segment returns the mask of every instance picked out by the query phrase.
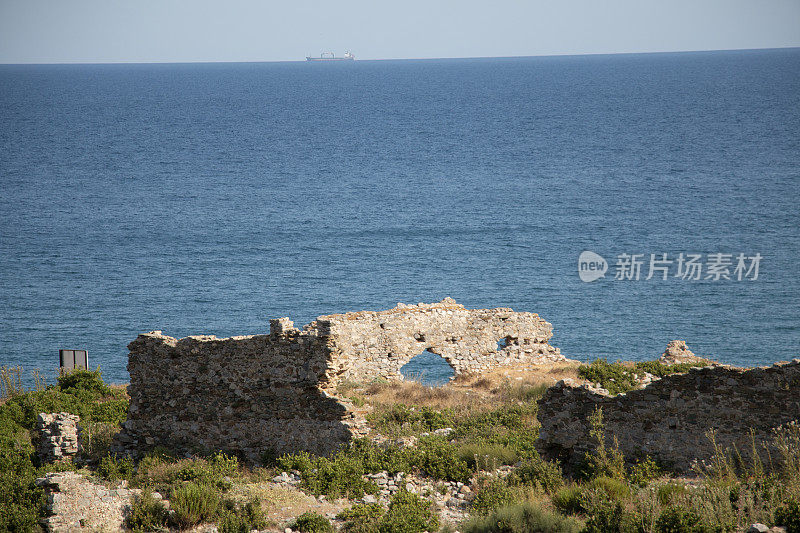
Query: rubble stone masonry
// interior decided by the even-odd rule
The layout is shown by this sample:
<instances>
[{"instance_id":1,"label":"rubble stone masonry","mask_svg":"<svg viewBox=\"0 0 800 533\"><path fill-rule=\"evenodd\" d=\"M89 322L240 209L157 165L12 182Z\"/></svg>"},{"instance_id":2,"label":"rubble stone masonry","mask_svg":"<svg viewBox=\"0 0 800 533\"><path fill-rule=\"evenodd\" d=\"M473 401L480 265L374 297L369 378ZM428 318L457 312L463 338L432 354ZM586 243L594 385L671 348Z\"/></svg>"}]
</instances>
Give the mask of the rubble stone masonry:
<instances>
[{"instance_id":1,"label":"rubble stone masonry","mask_svg":"<svg viewBox=\"0 0 800 533\"><path fill-rule=\"evenodd\" d=\"M178 340L157 331L143 334L129 344L130 403L127 421L115 442L115 451L141 451L160 445L185 452L221 450L241 453L255 461L265 452L279 453L302 450L326 455L363 430L363 419L351 403L336 396L336 386L343 380L366 382L377 378L400 380L400 367L425 350L441 355L454 369L455 375L478 372L506 365L529 365L564 360L558 349L549 344L553 327L534 313L515 312L507 308L469 310L448 298L436 304L398 305L393 309L377 312L366 311L322 316L298 331L287 317L271 321L270 334L219 339L213 336L193 336Z\"/></svg>"},{"instance_id":2,"label":"rubble stone masonry","mask_svg":"<svg viewBox=\"0 0 800 533\"><path fill-rule=\"evenodd\" d=\"M540 437L538 441L539 450L548 458L561 460L568 465L576 466L596 444L589 434L590 426L588 418L597 408L602 408L607 443L611 444L615 438L627 459L632 460L648 455L668 465L676 472L689 472L694 462L700 464L714 456L714 448L708 434L709 430L714 430L717 444L724 449L734 446L747 461L751 458L752 447L751 430L763 461L780 461L780 453L772 446L768 452L762 445L773 443L774 429L800 420L800 358L790 363L779 363L769 367L746 369L722 366L694 369L687 373L667 376L641 389L614 396L570 380L562 380L548 390L539 402Z\"/></svg>"}]
</instances>

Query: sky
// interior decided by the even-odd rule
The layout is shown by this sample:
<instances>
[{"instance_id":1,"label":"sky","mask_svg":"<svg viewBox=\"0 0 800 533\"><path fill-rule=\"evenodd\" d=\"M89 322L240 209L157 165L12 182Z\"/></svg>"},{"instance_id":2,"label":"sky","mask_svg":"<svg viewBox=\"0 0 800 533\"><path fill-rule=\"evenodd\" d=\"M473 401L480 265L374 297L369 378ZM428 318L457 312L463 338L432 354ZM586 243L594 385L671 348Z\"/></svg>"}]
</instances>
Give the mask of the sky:
<instances>
[{"instance_id":1,"label":"sky","mask_svg":"<svg viewBox=\"0 0 800 533\"><path fill-rule=\"evenodd\" d=\"M30 63L292 61L330 50L339 55L350 49L359 59L522 56L795 47L800 46L800 0L497 0L487 1L465 0L359 0L344 2L245 0L0 0L0 63Z\"/></svg>"}]
</instances>

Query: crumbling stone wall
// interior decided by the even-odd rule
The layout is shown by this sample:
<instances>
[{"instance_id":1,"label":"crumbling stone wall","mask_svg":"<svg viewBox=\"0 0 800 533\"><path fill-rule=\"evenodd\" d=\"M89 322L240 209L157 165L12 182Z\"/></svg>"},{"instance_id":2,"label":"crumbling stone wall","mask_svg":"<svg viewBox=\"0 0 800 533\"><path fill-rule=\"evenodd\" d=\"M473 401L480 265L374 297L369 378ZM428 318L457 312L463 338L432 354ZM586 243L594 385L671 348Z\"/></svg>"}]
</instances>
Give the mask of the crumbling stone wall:
<instances>
[{"instance_id":1,"label":"crumbling stone wall","mask_svg":"<svg viewBox=\"0 0 800 533\"><path fill-rule=\"evenodd\" d=\"M36 485L43 488L47 497L45 508L46 517L40 521L46 531L57 532L101 531L125 531L124 518L130 511L134 498L142 492L138 489L127 489L127 481L114 488L95 482L85 476L76 472L63 472L61 473L49 473L35 481Z\"/></svg>"},{"instance_id":2,"label":"crumbling stone wall","mask_svg":"<svg viewBox=\"0 0 800 533\"><path fill-rule=\"evenodd\" d=\"M41 461L46 463L57 461L69 460L75 457L79 451L79 416L63 412L61 413L40 413L37 417L36 431L38 436L37 453Z\"/></svg>"},{"instance_id":3,"label":"crumbling stone wall","mask_svg":"<svg viewBox=\"0 0 800 533\"><path fill-rule=\"evenodd\" d=\"M530 364L564 359L557 349L547 344L552 334L552 326L533 313L515 313L511 309L469 310L448 298L436 304L402 305L388 311L352 313L322 316L299 331L287 317L270 321L270 334L221 339L211 336L195 336L178 340L158 332L144 333L129 345L130 401L127 420L115 443L115 451L143 450L159 445L185 451L224 450L241 452L255 460L264 452L309 451L324 455L363 431L363 419L353 405L335 395L336 387L343 379L365 381L378 377L401 380L400 367L426 349L443 356L454 368L456 373L477 372L501 365ZM498 351L497 341L505 338L506 346Z\"/></svg>"},{"instance_id":4,"label":"crumbling stone wall","mask_svg":"<svg viewBox=\"0 0 800 533\"><path fill-rule=\"evenodd\" d=\"M426 350L439 355L453 367L456 376L465 373L479 373L488 369L506 365L533 364L564 360L558 349L549 344L553 326L534 313L516 312L509 308L469 310L448 297L440 303L411 305L398 304L393 310L375 312L362 312L323 316L317 320L317 324L324 324L329 332L333 371L342 379L361 381L379 377L392 380L402 380L401 367ZM502 341L506 346L498 351L498 341Z\"/></svg>"},{"instance_id":5,"label":"crumbling stone wall","mask_svg":"<svg viewBox=\"0 0 800 533\"><path fill-rule=\"evenodd\" d=\"M713 445L706 435L709 429L716 431L716 442L724 448L734 445L745 458L749 458L752 449L750 431L754 431L756 442L772 443L774 428L800 419L800 358L790 363L780 363L770 367L747 369L720 366L695 369L689 372L665 377L644 388L613 397L571 380L564 380L549 389L539 403L540 437L538 443L541 453L552 459L558 458L569 465L577 465L595 444L590 437L588 417L599 407L603 412L607 442L616 437L622 451L629 460L647 455L671 465L678 472L690 471L695 461L706 461L714 455ZM773 448L769 450L773 461L779 460L780 454Z\"/></svg>"}]
</instances>

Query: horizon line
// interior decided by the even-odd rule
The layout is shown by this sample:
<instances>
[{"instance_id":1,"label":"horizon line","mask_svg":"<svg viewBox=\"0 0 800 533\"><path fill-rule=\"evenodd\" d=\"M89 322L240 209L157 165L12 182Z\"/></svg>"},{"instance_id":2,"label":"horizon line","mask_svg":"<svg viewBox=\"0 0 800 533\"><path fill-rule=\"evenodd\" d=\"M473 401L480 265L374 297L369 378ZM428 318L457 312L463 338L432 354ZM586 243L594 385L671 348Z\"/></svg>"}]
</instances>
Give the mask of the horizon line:
<instances>
[{"instance_id":1,"label":"horizon line","mask_svg":"<svg viewBox=\"0 0 800 533\"><path fill-rule=\"evenodd\" d=\"M800 49L800 46L783 46L781 47L732 48L668 50L633 52L596 52L574 53L560 53L525 55L483 56L453 56L431 57L403 57L360 59L356 58L355 61L360 62L391 61L426 61L464 59L511 59L557 57L605 56L616 55L642 55L713 52L756 51ZM68 65L169 65L192 64L241 64L270 63L306 63L305 55L302 59L280 60L183 60L179 61L135 60L103 61L67 61L45 62L0 62L0 66L20 66L24 65L35 66Z\"/></svg>"}]
</instances>

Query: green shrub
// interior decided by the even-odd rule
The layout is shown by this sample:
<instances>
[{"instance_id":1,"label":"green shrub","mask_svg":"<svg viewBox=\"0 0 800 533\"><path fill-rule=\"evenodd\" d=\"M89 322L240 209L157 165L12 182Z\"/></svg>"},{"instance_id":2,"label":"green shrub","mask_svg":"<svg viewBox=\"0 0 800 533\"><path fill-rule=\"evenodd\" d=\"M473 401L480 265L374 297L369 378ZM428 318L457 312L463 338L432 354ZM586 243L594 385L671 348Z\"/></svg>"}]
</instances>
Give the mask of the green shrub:
<instances>
[{"instance_id":1,"label":"green shrub","mask_svg":"<svg viewBox=\"0 0 800 533\"><path fill-rule=\"evenodd\" d=\"M634 367L637 372L641 374L647 372L655 376L660 377L680 373L685 373L694 368L698 368L708 366L708 362L703 361L680 363L668 365L656 360L654 361L644 361L635 363Z\"/></svg>"},{"instance_id":2,"label":"green shrub","mask_svg":"<svg viewBox=\"0 0 800 533\"><path fill-rule=\"evenodd\" d=\"M667 483L659 486L657 489L657 497L661 505L670 505L677 502L678 500L682 498L689 492L685 485L677 483Z\"/></svg>"},{"instance_id":3,"label":"green shrub","mask_svg":"<svg viewBox=\"0 0 800 533\"><path fill-rule=\"evenodd\" d=\"M0 406L0 417L6 417L26 429L31 430L35 428L38 413L66 412L80 416L83 425L92 422L104 422L119 426L126 419L128 402L123 391L109 390L110 396L102 395L93 389L89 390L74 386L64 390L51 386L45 390L28 392L11 398Z\"/></svg>"},{"instance_id":4,"label":"green shrub","mask_svg":"<svg viewBox=\"0 0 800 533\"><path fill-rule=\"evenodd\" d=\"M134 466L132 459L128 457L117 458L115 455L107 455L101 459L97 469L97 472L100 477L109 481L126 480L130 480Z\"/></svg>"},{"instance_id":5,"label":"green shrub","mask_svg":"<svg viewBox=\"0 0 800 533\"><path fill-rule=\"evenodd\" d=\"M564 484L563 475L562 471L558 462L551 462L543 460L537 453L521 463L510 476L510 480L515 483L529 485L544 491L549 494L552 494Z\"/></svg>"},{"instance_id":6,"label":"green shrub","mask_svg":"<svg viewBox=\"0 0 800 533\"><path fill-rule=\"evenodd\" d=\"M699 533L705 530L700 523L700 516L693 510L673 505L668 507L662 511L656 523L656 531L659 533Z\"/></svg>"},{"instance_id":7,"label":"green shrub","mask_svg":"<svg viewBox=\"0 0 800 533\"><path fill-rule=\"evenodd\" d=\"M178 528L185 529L200 523L214 521L220 507L220 496L217 490L210 485L187 482L177 486L170 492L170 504L174 513L171 517L172 524Z\"/></svg>"},{"instance_id":8,"label":"green shrub","mask_svg":"<svg viewBox=\"0 0 800 533\"><path fill-rule=\"evenodd\" d=\"M370 416L369 418L373 425L384 433L392 435L408 435L434 431L438 429L442 429L454 426L454 412L449 409L435 409L427 406L417 407L411 407L401 404L395 404L385 410Z\"/></svg>"},{"instance_id":9,"label":"green shrub","mask_svg":"<svg viewBox=\"0 0 800 533\"><path fill-rule=\"evenodd\" d=\"M392 497L387 511L379 523L378 533L421 533L425 531L432 532L437 531L439 526L438 516L432 508L432 503L415 494L402 490Z\"/></svg>"},{"instance_id":10,"label":"green shrub","mask_svg":"<svg viewBox=\"0 0 800 533\"><path fill-rule=\"evenodd\" d=\"M36 529L42 506L46 503L43 491L32 483L37 476L31 459L32 449L28 446L20 445L12 436L0 434L0 531L32 531Z\"/></svg>"},{"instance_id":11,"label":"green shrub","mask_svg":"<svg viewBox=\"0 0 800 533\"><path fill-rule=\"evenodd\" d=\"M292 526L292 529L300 531L302 533L333 533L334 529L330 521L325 517L313 511L309 511L298 516Z\"/></svg>"},{"instance_id":12,"label":"green shrub","mask_svg":"<svg viewBox=\"0 0 800 533\"><path fill-rule=\"evenodd\" d=\"M221 452L217 452L208 458L197 458L177 463L179 466L170 477L169 481L181 480L182 481L193 481L199 484L209 484L221 490L227 490L232 486L228 478L237 475L239 465L236 457L227 455Z\"/></svg>"},{"instance_id":13,"label":"green shrub","mask_svg":"<svg viewBox=\"0 0 800 533\"><path fill-rule=\"evenodd\" d=\"M267 527L267 522L259 501L255 498L242 505L231 500L227 500L222 503L217 524L218 529L220 533L249 533L254 529L263 529Z\"/></svg>"},{"instance_id":14,"label":"green shrub","mask_svg":"<svg viewBox=\"0 0 800 533\"><path fill-rule=\"evenodd\" d=\"M588 365L581 365L578 370L578 376L591 382L596 383L613 395L633 390L637 385L634 374L631 370L619 362L613 363L608 363L606 359L597 359Z\"/></svg>"},{"instance_id":15,"label":"green shrub","mask_svg":"<svg viewBox=\"0 0 800 533\"><path fill-rule=\"evenodd\" d=\"M374 503L370 504L357 504L350 508L343 511L337 515L337 519L345 521L342 529L346 533L378 533L379 523L384 514L384 508L379 504Z\"/></svg>"},{"instance_id":16,"label":"green shrub","mask_svg":"<svg viewBox=\"0 0 800 533\"><path fill-rule=\"evenodd\" d=\"M625 482L621 480L604 476L602 476L592 480L588 485L588 488L602 491L607 498L613 501L620 501L630 498L631 492L629 485Z\"/></svg>"},{"instance_id":17,"label":"green shrub","mask_svg":"<svg viewBox=\"0 0 800 533\"><path fill-rule=\"evenodd\" d=\"M517 491L508 484L505 480L494 478L490 478L477 481L479 486L471 505L471 512L477 515L487 515L498 508L506 506L514 502L517 498Z\"/></svg>"},{"instance_id":18,"label":"green shrub","mask_svg":"<svg viewBox=\"0 0 800 533\"><path fill-rule=\"evenodd\" d=\"M101 373L99 368L93 371L81 369L77 369L67 372L61 374L58 379L58 388L65 393L76 395L86 391L94 397L107 396L111 394L111 390L102 379Z\"/></svg>"},{"instance_id":19,"label":"green shrub","mask_svg":"<svg viewBox=\"0 0 800 533\"><path fill-rule=\"evenodd\" d=\"M585 533L636 533L638 530L635 518L626 512L623 506L622 502L609 499L603 494L598 491L596 492L585 492L584 495L583 505L586 509L586 513L588 517L585 529Z\"/></svg>"},{"instance_id":20,"label":"green shrub","mask_svg":"<svg viewBox=\"0 0 800 533\"><path fill-rule=\"evenodd\" d=\"M517 451L507 446L495 443L487 444L475 442L459 445L457 452L458 457L465 462L474 470L495 470L498 466L515 464L519 458Z\"/></svg>"},{"instance_id":21,"label":"green shrub","mask_svg":"<svg viewBox=\"0 0 800 533\"><path fill-rule=\"evenodd\" d=\"M473 518L462 524L461 530L465 533L579 533L583 528L583 524L574 518L564 516L548 511L537 504L526 502L500 508L485 517Z\"/></svg>"},{"instance_id":22,"label":"green shrub","mask_svg":"<svg viewBox=\"0 0 800 533\"><path fill-rule=\"evenodd\" d=\"M796 501L787 501L775 510L775 521L776 525L780 525L786 527L788 533L800 533L800 504Z\"/></svg>"},{"instance_id":23,"label":"green shrub","mask_svg":"<svg viewBox=\"0 0 800 533\"><path fill-rule=\"evenodd\" d=\"M396 446L379 447L365 438L352 441L347 447L328 458L314 456L306 452L282 456L277 459L277 466L284 471L297 470L301 473L302 487L309 492L334 496L345 496L355 499L362 497L366 493L377 493L378 486L362 479L363 474L380 472L384 470L392 474L402 471L406 472L410 470L417 453L413 450L403 449Z\"/></svg>"},{"instance_id":24,"label":"green shrub","mask_svg":"<svg viewBox=\"0 0 800 533\"><path fill-rule=\"evenodd\" d=\"M166 529L168 517L168 511L162 502L154 499L150 489L144 489L140 496L136 497L126 519L126 523L127 527L134 531L139 532L160 531Z\"/></svg>"},{"instance_id":25,"label":"green shrub","mask_svg":"<svg viewBox=\"0 0 800 533\"><path fill-rule=\"evenodd\" d=\"M582 474L589 479L603 476L618 479L625 479L626 475L624 458L619 448L615 437L613 448L606 445L605 432L602 409L598 407L589 418L590 426L590 436L596 441L594 452L587 452L584 458L584 463L582 467Z\"/></svg>"},{"instance_id":26,"label":"green shrub","mask_svg":"<svg viewBox=\"0 0 800 533\"><path fill-rule=\"evenodd\" d=\"M469 464L458 456L458 450L455 446L440 438L427 438L420 439L417 449L415 464L424 474L435 479L460 482L466 483L471 477L474 471Z\"/></svg>"},{"instance_id":27,"label":"green shrub","mask_svg":"<svg viewBox=\"0 0 800 533\"><path fill-rule=\"evenodd\" d=\"M644 487L651 481L660 477L662 474L660 467L648 456L643 460L639 461L632 466L627 477L632 484Z\"/></svg>"},{"instance_id":28,"label":"green shrub","mask_svg":"<svg viewBox=\"0 0 800 533\"><path fill-rule=\"evenodd\" d=\"M583 509L582 504L582 488L578 485L568 485L556 490L552 498L553 504L557 510L564 514L571 515L580 513Z\"/></svg>"}]
</instances>

